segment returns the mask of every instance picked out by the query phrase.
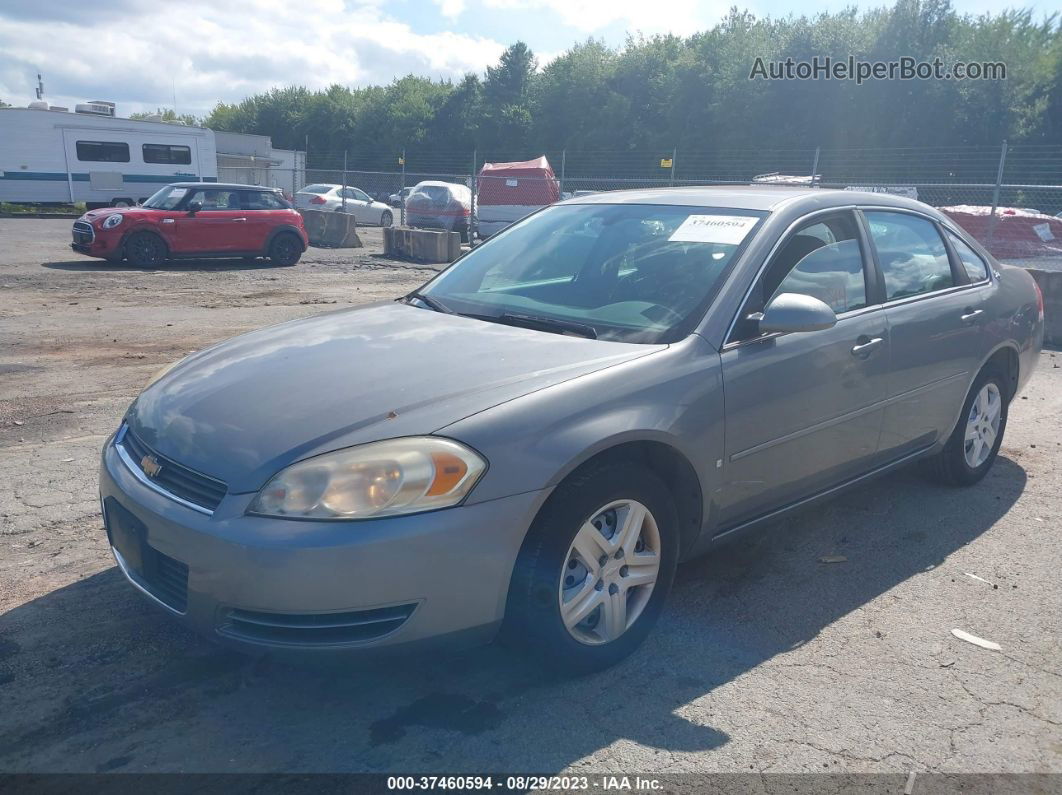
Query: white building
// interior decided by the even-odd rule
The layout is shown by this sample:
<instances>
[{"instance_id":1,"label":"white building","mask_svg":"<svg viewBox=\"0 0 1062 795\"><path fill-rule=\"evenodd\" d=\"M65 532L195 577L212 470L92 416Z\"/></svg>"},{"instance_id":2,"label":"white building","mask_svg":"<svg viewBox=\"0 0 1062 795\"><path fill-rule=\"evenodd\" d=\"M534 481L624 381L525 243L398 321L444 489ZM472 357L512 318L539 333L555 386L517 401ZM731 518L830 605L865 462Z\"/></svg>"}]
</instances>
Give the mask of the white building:
<instances>
[{"instance_id":1,"label":"white building","mask_svg":"<svg viewBox=\"0 0 1062 795\"><path fill-rule=\"evenodd\" d=\"M219 181L270 186L280 188L292 194L305 184L305 151L273 149L270 137L257 135L219 131L215 131L218 173Z\"/></svg>"}]
</instances>

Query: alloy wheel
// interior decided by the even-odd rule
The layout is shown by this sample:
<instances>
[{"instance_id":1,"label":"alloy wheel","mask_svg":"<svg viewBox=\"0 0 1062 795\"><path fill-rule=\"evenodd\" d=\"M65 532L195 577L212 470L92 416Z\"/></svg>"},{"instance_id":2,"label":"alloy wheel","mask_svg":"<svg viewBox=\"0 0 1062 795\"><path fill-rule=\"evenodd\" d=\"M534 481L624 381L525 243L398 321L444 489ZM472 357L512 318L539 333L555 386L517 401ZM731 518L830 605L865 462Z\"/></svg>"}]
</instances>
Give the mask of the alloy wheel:
<instances>
[{"instance_id":1,"label":"alloy wheel","mask_svg":"<svg viewBox=\"0 0 1062 795\"><path fill-rule=\"evenodd\" d=\"M564 625L573 638L590 646L614 641L630 628L641 614L650 599L658 577L661 562L659 528L651 512L642 504L633 500L618 500L600 508L580 527L567 553L559 583L559 606Z\"/></svg>"},{"instance_id":2,"label":"alloy wheel","mask_svg":"<svg viewBox=\"0 0 1062 795\"><path fill-rule=\"evenodd\" d=\"M281 236L273 242L271 257L280 264L285 265L293 263L297 258L299 251L299 247L291 235L286 234Z\"/></svg>"},{"instance_id":3,"label":"alloy wheel","mask_svg":"<svg viewBox=\"0 0 1062 795\"><path fill-rule=\"evenodd\" d=\"M964 441L964 451L966 463L974 469L982 465L988 458L993 450L999 431L1002 409L1002 399L998 386L990 380L983 385L972 405L968 416Z\"/></svg>"}]
</instances>

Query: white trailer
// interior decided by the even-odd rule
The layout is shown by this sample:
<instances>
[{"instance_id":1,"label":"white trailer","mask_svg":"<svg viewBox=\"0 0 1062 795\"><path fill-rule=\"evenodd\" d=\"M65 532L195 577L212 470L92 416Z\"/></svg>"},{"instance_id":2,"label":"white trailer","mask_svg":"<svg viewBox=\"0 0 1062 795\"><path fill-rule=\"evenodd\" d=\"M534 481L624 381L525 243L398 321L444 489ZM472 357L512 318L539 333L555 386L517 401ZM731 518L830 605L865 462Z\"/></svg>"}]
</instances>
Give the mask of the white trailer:
<instances>
[{"instance_id":1,"label":"white trailer","mask_svg":"<svg viewBox=\"0 0 1062 795\"><path fill-rule=\"evenodd\" d=\"M159 122L124 119L90 113L30 108L0 108L0 201L18 203L65 203L84 202L90 207L129 205L147 198L165 184L180 181L217 181L217 162L214 133L211 129Z\"/></svg>"}]
</instances>

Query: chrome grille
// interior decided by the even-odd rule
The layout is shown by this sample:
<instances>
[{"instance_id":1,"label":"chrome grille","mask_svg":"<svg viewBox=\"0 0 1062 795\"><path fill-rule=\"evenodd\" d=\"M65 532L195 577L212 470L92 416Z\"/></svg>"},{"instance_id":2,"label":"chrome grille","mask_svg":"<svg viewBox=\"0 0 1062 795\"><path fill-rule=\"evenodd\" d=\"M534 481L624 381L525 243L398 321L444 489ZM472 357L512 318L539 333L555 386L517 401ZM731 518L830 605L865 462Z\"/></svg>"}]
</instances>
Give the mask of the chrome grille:
<instances>
[{"instance_id":1,"label":"chrome grille","mask_svg":"<svg viewBox=\"0 0 1062 795\"><path fill-rule=\"evenodd\" d=\"M73 241L78 244L84 245L91 244L94 240L95 234L92 225L83 221L75 221L72 230Z\"/></svg>"},{"instance_id":2,"label":"chrome grille","mask_svg":"<svg viewBox=\"0 0 1062 795\"><path fill-rule=\"evenodd\" d=\"M116 440L116 445L126 453L126 464L134 468L139 478L166 495L209 512L215 510L227 492L227 484L186 467L154 451L135 435L128 426L124 426ZM160 467L154 476L144 470L143 461L153 457Z\"/></svg>"}]
</instances>

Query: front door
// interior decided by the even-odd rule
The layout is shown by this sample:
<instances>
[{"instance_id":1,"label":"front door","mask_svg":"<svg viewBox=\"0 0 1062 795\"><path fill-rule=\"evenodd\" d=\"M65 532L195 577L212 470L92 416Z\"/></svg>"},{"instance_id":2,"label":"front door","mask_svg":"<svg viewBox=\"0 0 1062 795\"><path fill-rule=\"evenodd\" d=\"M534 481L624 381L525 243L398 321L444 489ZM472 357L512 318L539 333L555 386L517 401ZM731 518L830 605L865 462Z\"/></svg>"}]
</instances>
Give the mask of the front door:
<instances>
[{"instance_id":1,"label":"front door","mask_svg":"<svg viewBox=\"0 0 1062 795\"><path fill-rule=\"evenodd\" d=\"M248 214L242 207L239 191L219 188L194 189L184 206L185 208L197 201L202 207L193 215L185 211L175 218L175 253L183 254L208 253L234 253L252 250L252 234L248 227Z\"/></svg>"},{"instance_id":2,"label":"front door","mask_svg":"<svg viewBox=\"0 0 1062 795\"><path fill-rule=\"evenodd\" d=\"M865 472L875 466L889 371L889 334L884 310L868 301L867 273L872 272L855 214L848 211L817 217L791 234L761 275L721 355L726 421L723 488L718 496L717 528L722 531ZM834 327L812 332L760 335L755 316L776 294L797 293L817 297L832 307L838 318Z\"/></svg>"}]
</instances>

